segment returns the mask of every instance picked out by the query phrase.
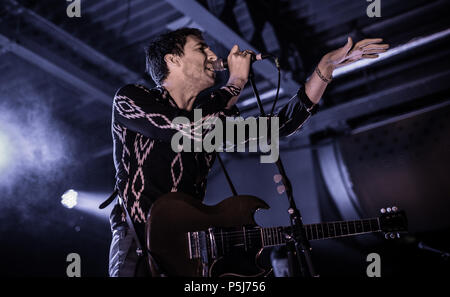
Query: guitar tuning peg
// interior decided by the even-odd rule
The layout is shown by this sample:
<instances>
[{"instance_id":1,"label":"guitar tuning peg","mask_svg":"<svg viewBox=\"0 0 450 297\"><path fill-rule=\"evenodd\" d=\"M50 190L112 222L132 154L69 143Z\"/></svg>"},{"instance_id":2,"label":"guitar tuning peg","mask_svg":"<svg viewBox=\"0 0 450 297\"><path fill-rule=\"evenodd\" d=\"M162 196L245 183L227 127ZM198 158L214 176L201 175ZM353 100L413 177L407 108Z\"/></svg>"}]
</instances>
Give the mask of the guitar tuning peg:
<instances>
[{"instance_id":1,"label":"guitar tuning peg","mask_svg":"<svg viewBox=\"0 0 450 297\"><path fill-rule=\"evenodd\" d=\"M396 206L392 206L392 210L393 212L397 212L398 210L398 208Z\"/></svg>"},{"instance_id":2,"label":"guitar tuning peg","mask_svg":"<svg viewBox=\"0 0 450 297\"><path fill-rule=\"evenodd\" d=\"M392 210L389 206L386 210L389 214Z\"/></svg>"},{"instance_id":3,"label":"guitar tuning peg","mask_svg":"<svg viewBox=\"0 0 450 297\"><path fill-rule=\"evenodd\" d=\"M281 185L277 186L277 191L279 194L283 194L285 191L285 186L284 185Z\"/></svg>"},{"instance_id":4,"label":"guitar tuning peg","mask_svg":"<svg viewBox=\"0 0 450 297\"><path fill-rule=\"evenodd\" d=\"M282 179L282 176L279 174L275 174L273 177L275 183L279 183Z\"/></svg>"},{"instance_id":5,"label":"guitar tuning peg","mask_svg":"<svg viewBox=\"0 0 450 297\"><path fill-rule=\"evenodd\" d=\"M386 209L385 208L381 208L380 211L382 214L386 213Z\"/></svg>"}]
</instances>

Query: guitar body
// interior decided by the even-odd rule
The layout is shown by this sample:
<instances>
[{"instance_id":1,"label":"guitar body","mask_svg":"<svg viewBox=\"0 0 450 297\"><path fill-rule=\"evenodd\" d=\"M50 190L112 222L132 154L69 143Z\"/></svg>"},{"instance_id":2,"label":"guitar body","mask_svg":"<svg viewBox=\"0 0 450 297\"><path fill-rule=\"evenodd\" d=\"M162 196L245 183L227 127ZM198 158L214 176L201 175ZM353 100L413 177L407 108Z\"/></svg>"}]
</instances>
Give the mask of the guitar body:
<instances>
[{"instance_id":1,"label":"guitar body","mask_svg":"<svg viewBox=\"0 0 450 297\"><path fill-rule=\"evenodd\" d=\"M264 271L258 267L254 260L258 258L262 249L254 251L246 251L244 256L237 261L235 257L229 259L221 257L209 261L206 266L200 259L190 259L190 255L187 232L198 231L204 231L211 227L234 227L247 225L256 226L254 219L254 214L257 209L269 209L268 205L257 197L244 195L230 197L213 206L207 206L188 195L178 192L174 192L163 195L151 207L146 225L147 247L162 270L170 276L224 276L233 274L223 272L232 272L240 275L242 266L248 265L230 264L232 262L236 263L244 259L252 259L254 270L243 269L243 276L263 273ZM207 269L207 275L204 274Z\"/></svg>"}]
</instances>

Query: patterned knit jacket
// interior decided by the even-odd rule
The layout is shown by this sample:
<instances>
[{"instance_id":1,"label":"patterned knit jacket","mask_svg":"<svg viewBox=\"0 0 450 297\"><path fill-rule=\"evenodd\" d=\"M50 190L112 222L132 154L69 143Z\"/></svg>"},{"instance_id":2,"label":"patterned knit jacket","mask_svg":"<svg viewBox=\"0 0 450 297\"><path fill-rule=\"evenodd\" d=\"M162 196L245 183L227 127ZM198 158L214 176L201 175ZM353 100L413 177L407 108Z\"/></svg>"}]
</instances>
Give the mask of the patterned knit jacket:
<instances>
[{"instance_id":1,"label":"patterned knit jacket","mask_svg":"<svg viewBox=\"0 0 450 297\"><path fill-rule=\"evenodd\" d=\"M218 118L222 120L226 117L240 115L236 106L228 110L224 108L234 95L233 90L226 86L212 92L204 98L196 98L192 112L178 108L175 102L167 90L162 87L150 89L138 84L130 84L121 88L116 92L113 103L112 124L112 133L114 150L113 154L116 171L116 186L134 223L138 235L142 239L148 212L153 202L162 195L169 192L183 192L202 201L206 190L207 176L215 159L215 153L201 152L175 152L170 145L173 134L186 130L178 124L171 122L177 117L182 116L188 118L191 124L191 137L195 138L195 130L199 125L194 122L194 109L202 109L201 123L205 123L214 118ZM297 131L317 108L308 98L302 86L295 96L276 113L279 118L279 137L290 135ZM124 213L117 214L120 208L115 207L111 216L111 225L126 222ZM215 126L210 124L208 129L202 129L200 137L204 137Z\"/></svg>"}]
</instances>

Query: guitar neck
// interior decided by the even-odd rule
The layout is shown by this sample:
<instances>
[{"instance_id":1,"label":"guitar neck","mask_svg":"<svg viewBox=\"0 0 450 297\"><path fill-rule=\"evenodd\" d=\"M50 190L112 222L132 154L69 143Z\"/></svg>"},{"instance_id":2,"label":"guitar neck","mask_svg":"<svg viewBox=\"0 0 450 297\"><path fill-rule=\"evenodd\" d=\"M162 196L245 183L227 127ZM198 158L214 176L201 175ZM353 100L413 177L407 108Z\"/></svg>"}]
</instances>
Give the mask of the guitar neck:
<instances>
[{"instance_id":1,"label":"guitar neck","mask_svg":"<svg viewBox=\"0 0 450 297\"><path fill-rule=\"evenodd\" d=\"M242 248L246 251L285 244L293 233L291 227L275 227L265 228L251 225L253 226L220 227L210 228L206 231L192 232L188 232L188 245L191 259L200 257L200 245L212 251L217 255L225 255L235 248ZM316 240L336 238L375 232L387 232L393 234L407 230L407 220L404 211L400 211L395 207L385 209L380 217L358 220L329 222L304 225L304 236L309 240Z\"/></svg>"},{"instance_id":2,"label":"guitar neck","mask_svg":"<svg viewBox=\"0 0 450 297\"><path fill-rule=\"evenodd\" d=\"M232 247L242 247L246 250L249 248L262 248L286 244L286 235L291 233L291 227L275 227L267 228L257 227L247 227L243 226L241 227L229 229L217 228L213 231L214 235L214 245L220 255L228 253ZM379 218L368 219L349 221L341 221L304 225L305 229L305 234L308 240L315 240L336 238L381 231L380 222ZM193 234L202 232L194 232L187 235L190 239L189 244L191 250L197 250L195 245L191 243L199 240ZM202 235L206 238L206 233Z\"/></svg>"},{"instance_id":3,"label":"guitar neck","mask_svg":"<svg viewBox=\"0 0 450 297\"><path fill-rule=\"evenodd\" d=\"M315 240L336 238L381 231L380 223L378 218L367 219L350 221L343 221L329 222L314 224L304 225L306 236L308 240ZM291 227L273 227L271 228L260 228L261 234L262 246L265 247L281 245L286 243L286 239L285 234L290 234Z\"/></svg>"}]
</instances>

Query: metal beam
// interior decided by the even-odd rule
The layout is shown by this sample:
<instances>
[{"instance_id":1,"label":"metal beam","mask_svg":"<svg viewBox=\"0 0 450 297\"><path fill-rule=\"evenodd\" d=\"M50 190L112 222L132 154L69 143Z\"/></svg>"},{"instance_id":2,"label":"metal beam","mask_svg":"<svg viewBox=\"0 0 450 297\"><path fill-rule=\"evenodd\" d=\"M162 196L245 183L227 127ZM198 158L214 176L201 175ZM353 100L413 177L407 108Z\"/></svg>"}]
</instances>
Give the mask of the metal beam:
<instances>
[{"instance_id":1,"label":"metal beam","mask_svg":"<svg viewBox=\"0 0 450 297\"><path fill-rule=\"evenodd\" d=\"M254 50L256 52L260 52L254 48L245 40L233 31L197 2L193 0L165 0L169 3L176 9L185 15L191 18L217 40L227 48L231 49L234 44L238 44L241 48ZM272 82L276 87L277 83L276 66L267 60L263 60L253 65L253 70L260 75ZM281 86L285 91L286 93L294 95L298 91L299 85L294 81L290 79L286 76L287 72L284 72L284 76L281 81Z\"/></svg>"},{"instance_id":2,"label":"metal beam","mask_svg":"<svg viewBox=\"0 0 450 297\"><path fill-rule=\"evenodd\" d=\"M444 6L447 0L443 0L441 1L436 1L434 2L430 1L422 6L419 6L413 9L406 11L402 12L391 17L385 18L381 18L375 22L370 22L366 27L362 27L359 31L365 36L372 38L379 37L379 32L389 32L391 28L395 28L405 24L411 20L415 20L419 19L422 15L433 15L436 10L445 8L439 6ZM324 41L325 45L330 48L336 48L345 44L349 33L345 33L338 36L331 37Z\"/></svg>"},{"instance_id":3,"label":"metal beam","mask_svg":"<svg viewBox=\"0 0 450 297\"><path fill-rule=\"evenodd\" d=\"M142 7L138 7L138 9L133 12L130 12L128 27L129 28L123 32L128 36L134 32L146 26L151 26L157 22L161 15L170 14L171 9L166 9L171 7L164 1L149 3L147 0ZM105 29L110 30L119 30L128 20L123 17L119 20L114 22L106 23L105 25ZM124 7L128 6L124 2ZM152 15L152 18L147 16Z\"/></svg>"},{"instance_id":4,"label":"metal beam","mask_svg":"<svg viewBox=\"0 0 450 297\"><path fill-rule=\"evenodd\" d=\"M104 90L110 88L104 84L105 83L76 67L65 60L55 55L43 47L30 41L26 41L26 46L11 40L6 36L0 33L0 45L14 54L52 74L56 77L63 80L71 85L92 95L94 99L98 99L106 105L111 106L114 91L111 87L111 94Z\"/></svg>"},{"instance_id":5,"label":"metal beam","mask_svg":"<svg viewBox=\"0 0 450 297\"><path fill-rule=\"evenodd\" d=\"M328 128L336 128L343 124L346 120L370 114L394 106L435 93L439 92L448 88L448 81L450 81L450 70L439 72L425 78L421 78L401 85L382 90L376 93L359 98L319 112L310 119L305 126L302 134L305 135L325 130Z\"/></svg>"},{"instance_id":6,"label":"metal beam","mask_svg":"<svg viewBox=\"0 0 450 297\"><path fill-rule=\"evenodd\" d=\"M352 130L351 134L354 135L380 127L390 124L394 123L410 118L435 110L442 109L450 105L450 98L448 98L447 101L429 106L416 110L403 114L389 118L390 119L383 120L373 123L358 127Z\"/></svg>"},{"instance_id":7,"label":"metal beam","mask_svg":"<svg viewBox=\"0 0 450 297\"><path fill-rule=\"evenodd\" d=\"M22 5L14 0L9 0L13 7L13 13L17 15L23 15L27 22L29 22L42 31L48 34L53 38L73 50L87 61L99 67L109 73L119 78L125 82L134 82L141 78L141 75L128 69L128 68L121 64L116 62L66 31Z\"/></svg>"}]
</instances>

